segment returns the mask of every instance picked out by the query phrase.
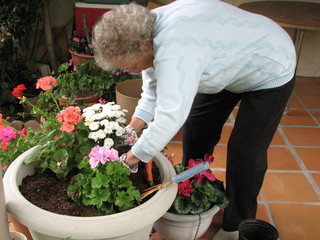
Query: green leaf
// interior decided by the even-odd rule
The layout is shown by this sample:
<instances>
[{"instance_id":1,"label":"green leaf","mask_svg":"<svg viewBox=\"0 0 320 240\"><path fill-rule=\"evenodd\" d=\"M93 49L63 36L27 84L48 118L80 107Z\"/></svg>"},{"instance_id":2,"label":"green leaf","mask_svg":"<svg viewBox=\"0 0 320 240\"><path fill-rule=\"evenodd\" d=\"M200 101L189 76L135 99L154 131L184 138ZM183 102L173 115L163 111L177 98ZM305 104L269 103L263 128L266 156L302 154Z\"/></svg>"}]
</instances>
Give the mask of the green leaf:
<instances>
[{"instance_id":1,"label":"green leaf","mask_svg":"<svg viewBox=\"0 0 320 240\"><path fill-rule=\"evenodd\" d=\"M61 73L67 71L70 66L68 62L64 62L66 63L61 64L58 69L58 72Z\"/></svg>"},{"instance_id":2,"label":"green leaf","mask_svg":"<svg viewBox=\"0 0 320 240\"><path fill-rule=\"evenodd\" d=\"M60 149L56 151L53 156L53 160L55 160L55 162L61 162L66 165L68 161L69 155L68 151L65 149Z\"/></svg>"},{"instance_id":3,"label":"green leaf","mask_svg":"<svg viewBox=\"0 0 320 240\"><path fill-rule=\"evenodd\" d=\"M91 184L93 188L100 188L103 184L105 180L104 178L104 174L100 172L99 171L96 175L96 177L92 179L92 184Z\"/></svg>"},{"instance_id":4,"label":"green leaf","mask_svg":"<svg viewBox=\"0 0 320 240\"><path fill-rule=\"evenodd\" d=\"M207 209L209 209L204 206L199 206L193 205L190 211L190 214L195 215L197 215L207 210ZM210 203L205 204L208 206L209 205L210 207Z\"/></svg>"},{"instance_id":5,"label":"green leaf","mask_svg":"<svg viewBox=\"0 0 320 240\"><path fill-rule=\"evenodd\" d=\"M207 203L208 201L208 200L207 196L199 191L195 190L191 195L190 199L194 205L199 206L200 206Z\"/></svg>"},{"instance_id":6,"label":"green leaf","mask_svg":"<svg viewBox=\"0 0 320 240\"><path fill-rule=\"evenodd\" d=\"M178 195L175 200L173 204L173 206L175 210L178 214L184 214L184 215L189 213L190 212L192 208L192 204L190 202L189 198L179 195Z\"/></svg>"},{"instance_id":7,"label":"green leaf","mask_svg":"<svg viewBox=\"0 0 320 240\"><path fill-rule=\"evenodd\" d=\"M40 161L38 160L40 159L36 158L40 153L43 148L43 147L39 145L37 146L36 146L34 150L27 156L26 157L24 161L25 164L28 164L36 161Z\"/></svg>"}]
</instances>

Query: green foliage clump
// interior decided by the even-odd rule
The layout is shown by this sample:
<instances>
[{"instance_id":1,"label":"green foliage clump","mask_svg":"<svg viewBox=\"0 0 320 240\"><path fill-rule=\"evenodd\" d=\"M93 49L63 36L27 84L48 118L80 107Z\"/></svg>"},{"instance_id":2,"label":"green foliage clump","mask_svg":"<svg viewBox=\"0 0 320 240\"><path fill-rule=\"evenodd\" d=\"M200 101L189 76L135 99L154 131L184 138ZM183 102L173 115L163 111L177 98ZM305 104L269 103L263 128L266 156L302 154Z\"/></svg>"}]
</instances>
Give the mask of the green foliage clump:
<instances>
[{"instance_id":1,"label":"green foliage clump","mask_svg":"<svg viewBox=\"0 0 320 240\"><path fill-rule=\"evenodd\" d=\"M84 171L75 176L75 183L69 186L68 190L68 194L71 199L79 204L87 206L95 206L100 211L105 214L111 214L128 210L136 206L140 198L140 192L132 184L132 182L129 177L130 174L127 169L123 167L119 161L109 161L104 164L100 164L97 168L91 169L87 158L82 160L78 167Z\"/></svg>"}]
</instances>

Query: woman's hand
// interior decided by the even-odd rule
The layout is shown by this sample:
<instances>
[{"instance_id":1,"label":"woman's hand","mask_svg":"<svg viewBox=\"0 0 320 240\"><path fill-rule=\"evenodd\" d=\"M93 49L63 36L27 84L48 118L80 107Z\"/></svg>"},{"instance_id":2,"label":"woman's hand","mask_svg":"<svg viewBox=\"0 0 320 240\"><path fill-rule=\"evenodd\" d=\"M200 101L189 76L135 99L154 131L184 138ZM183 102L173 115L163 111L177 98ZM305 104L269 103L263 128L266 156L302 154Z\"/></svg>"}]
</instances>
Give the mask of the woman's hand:
<instances>
[{"instance_id":1,"label":"woman's hand","mask_svg":"<svg viewBox=\"0 0 320 240\"><path fill-rule=\"evenodd\" d=\"M132 151L130 150L131 151L127 152L127 156L126 160L129 165L135 165L139 163L140 161L140 159L139 159L133 155Z\"/></svg>"},{"instance_id":2,"label":"woman's hand","mask_svg":"<svg viewBox=\"0 0 320 240\"><path fill-rule=\"evenodd\" d=\"M134 118L136 117L132 118L129 124L127 125L133 128L136 132L137 133L139 133L144 127L145 129L146 124L145 121L141 120L143 119L138 118Z\"/></svg>"},{"instance_id":3,"label":"woman's hand","mask_svg":"<svg viewBox=\"0 0 320 240\"><path fill-rule=\"evenodd\" d=\"M131 149L130 151L126 153L121 155L119 159L120 162L130 170L130 172L135 173L139 172L138 171L138 164L140 160L133 155Z\"/></svg>"}]
</instances>

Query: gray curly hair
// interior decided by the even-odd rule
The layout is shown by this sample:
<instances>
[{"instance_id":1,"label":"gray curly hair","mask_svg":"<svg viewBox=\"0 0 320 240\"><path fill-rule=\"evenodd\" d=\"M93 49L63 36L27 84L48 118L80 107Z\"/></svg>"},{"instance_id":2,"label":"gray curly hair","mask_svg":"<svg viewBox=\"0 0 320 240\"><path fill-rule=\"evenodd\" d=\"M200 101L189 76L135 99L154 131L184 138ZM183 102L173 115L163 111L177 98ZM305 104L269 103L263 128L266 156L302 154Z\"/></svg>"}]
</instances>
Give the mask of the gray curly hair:
<instances>
[{"instance_id":1,"label":"gray curly hair","mask_svg":"<svg viewBox=\"0 0 320 240\"><path fill-rule=\"evenodd\" d=\"M147 44L152 42L154 27L156 16L146 8L140 5L131 2L130 4L122 5L113 10L106 12L93 28L93 36L92 43L94 52L95 60L98 66L104 69L110 69L115 67L113 63L116 61L132 61L137 56L144 54L147 50Z\"/></svg>"}]
</instances>

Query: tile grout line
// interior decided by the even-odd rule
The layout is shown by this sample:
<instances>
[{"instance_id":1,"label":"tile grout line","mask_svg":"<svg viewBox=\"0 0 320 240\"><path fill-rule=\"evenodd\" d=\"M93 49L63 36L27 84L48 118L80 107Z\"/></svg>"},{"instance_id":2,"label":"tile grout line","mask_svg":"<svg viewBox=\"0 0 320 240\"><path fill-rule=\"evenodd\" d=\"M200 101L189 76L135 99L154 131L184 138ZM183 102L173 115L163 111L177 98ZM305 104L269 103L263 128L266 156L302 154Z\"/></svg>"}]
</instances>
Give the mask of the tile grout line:
<instances>
[{"instance_id":1,"label":"tile grout line","mask_svg":"<svg viewBox=\"0 0 320 240\"><path fill-rule=\"evenodd\" d=\"M281 204L286 205L284 204L289 205L305 205L316 206L320 206L320 202L290 202L274 201L266 201L267 204ZM258 201L258 203L263 203L262 201Z\"/></svg>"},{"instance_id":2,"label":"tile grout line","mask_svg":"<svg viewBox=\"0 0 320 240\"><path fill-rule=\"evenodd\" d=\"M319 198L320 198L320 190L317 184L311 175L300 157L293 146L291 144L281 127L279 127L278 130L280 134L281 135L288 146L288 148L293 155L300 168L302 169L302 172Z\"/></svg>"},{"instance_id":3,"label":"tile grout line","mask_svg":"<svg viewBox=\"0 0 320 240\"><path fill-rule=\"evenodd\" d=\"M260 193L259 194L262 200L263 201L258 201L258 205L260 203L264 205L266 209L267 215L269 219L269 220L271 223L272 224L277 228L277 227L274 220L271 209L270 208L269 204L266 200L264 196L264 195L260 189Z\"/></svg>"}]
</instances>

